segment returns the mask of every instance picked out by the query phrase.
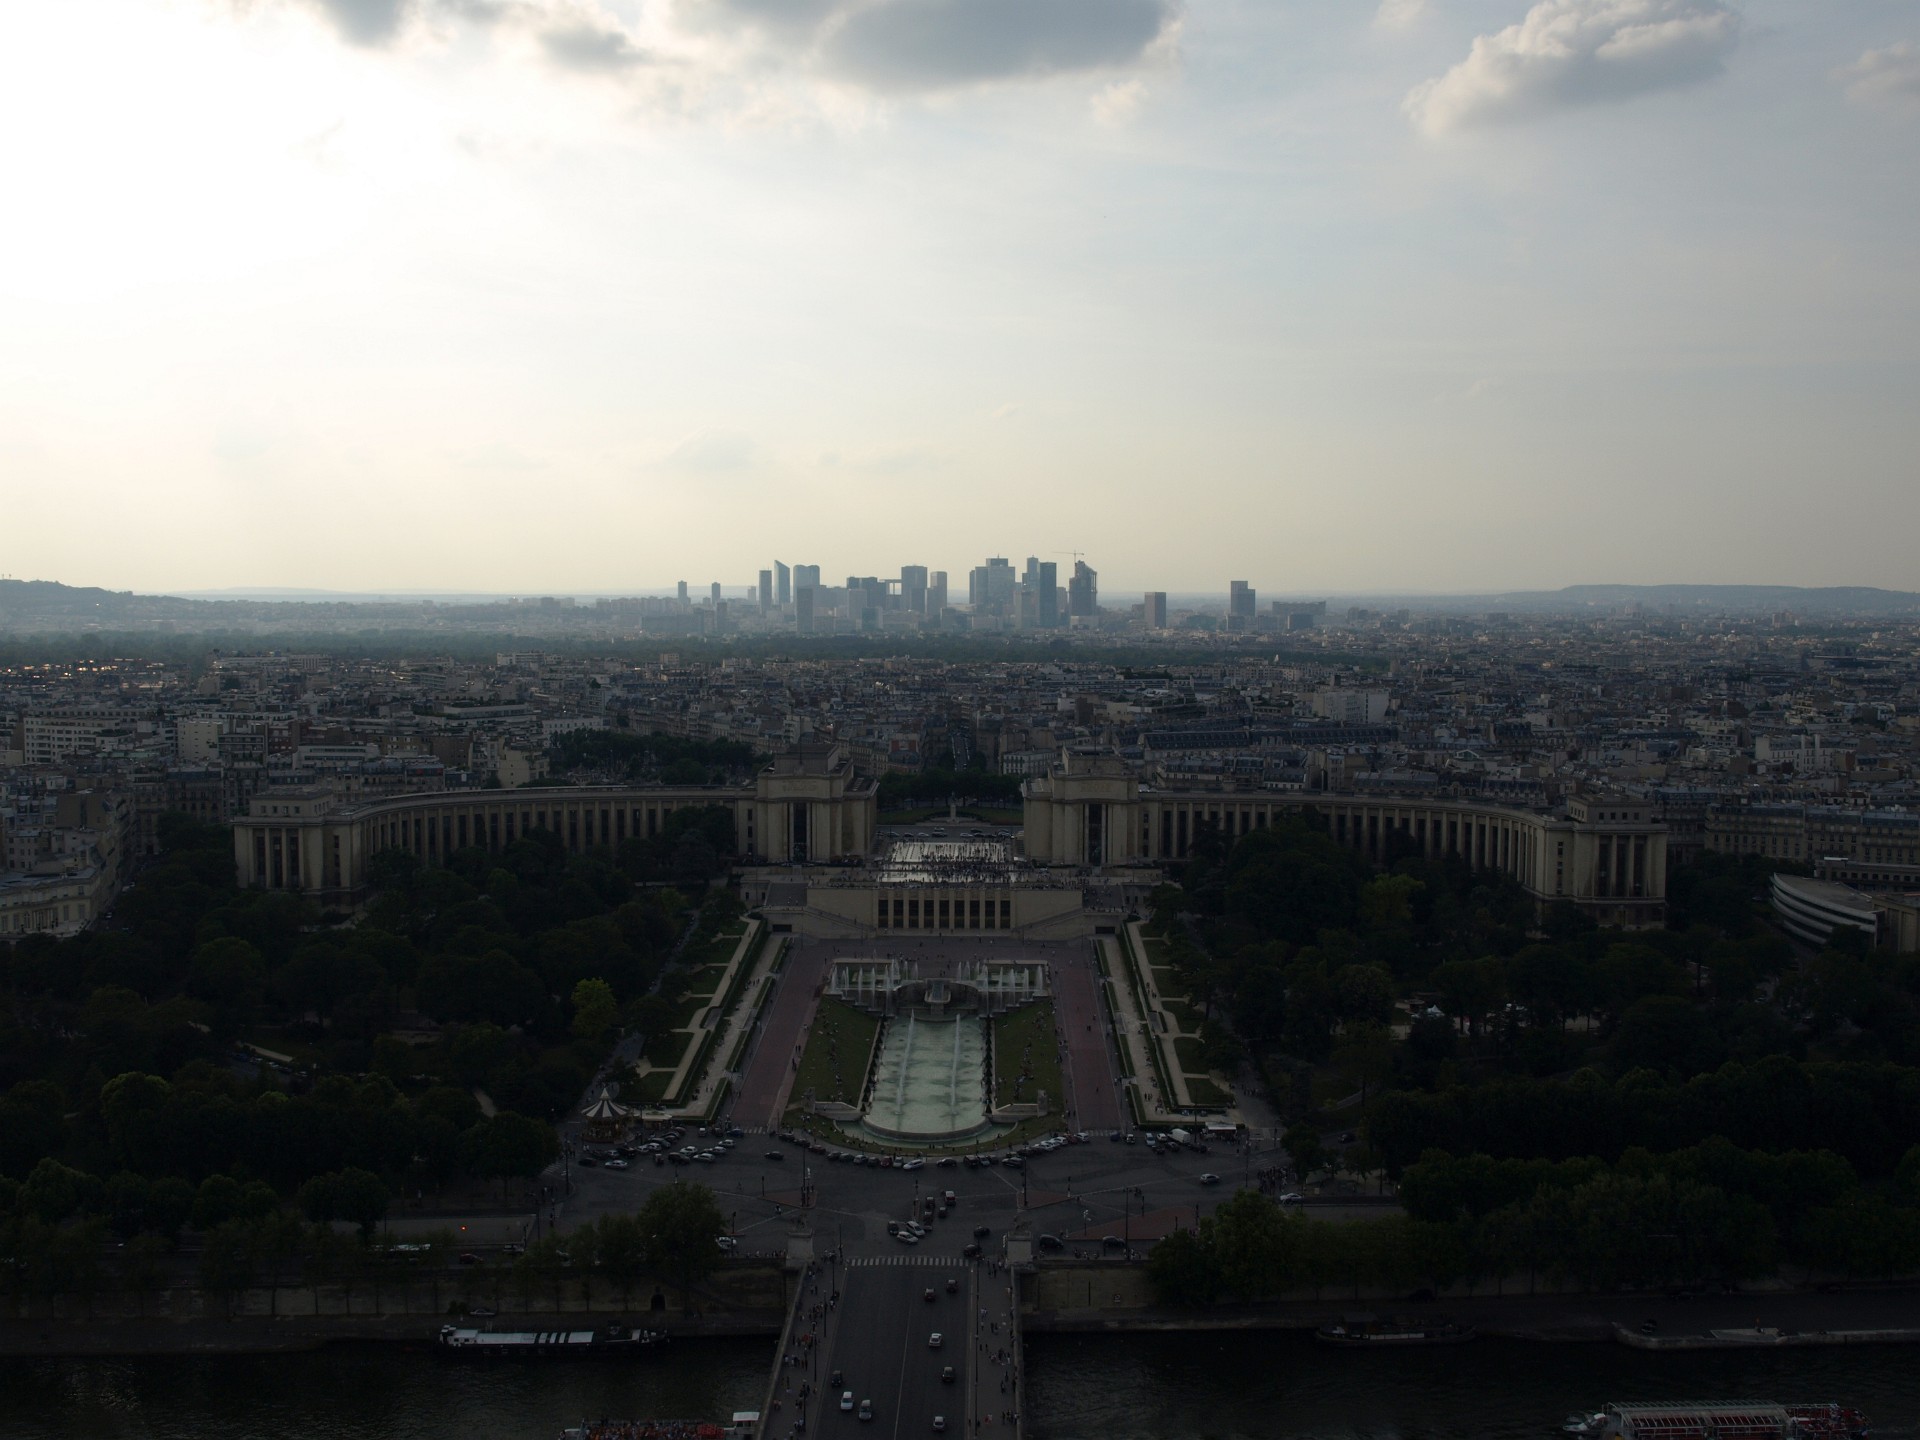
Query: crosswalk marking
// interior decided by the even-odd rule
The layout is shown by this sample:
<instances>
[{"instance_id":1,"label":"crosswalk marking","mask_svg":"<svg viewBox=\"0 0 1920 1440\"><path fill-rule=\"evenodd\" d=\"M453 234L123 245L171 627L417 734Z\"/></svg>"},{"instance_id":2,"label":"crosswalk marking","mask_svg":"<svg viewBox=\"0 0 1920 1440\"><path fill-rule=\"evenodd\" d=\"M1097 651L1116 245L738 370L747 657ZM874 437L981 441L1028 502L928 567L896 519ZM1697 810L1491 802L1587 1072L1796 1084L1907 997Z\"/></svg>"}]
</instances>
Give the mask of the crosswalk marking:
<instances>
[{"instance_id":1,"label":"crosswalk marking","mask_svg":"<svg viewBox=\"0 0 1920 1440\"><path fill-rule=\"evenodd\" d=\"M960 1257L928 1254L851 1257L846 1262L849 1267L894 1267L955 1268L965 1263Z\"/></svg>"}]
</instances>

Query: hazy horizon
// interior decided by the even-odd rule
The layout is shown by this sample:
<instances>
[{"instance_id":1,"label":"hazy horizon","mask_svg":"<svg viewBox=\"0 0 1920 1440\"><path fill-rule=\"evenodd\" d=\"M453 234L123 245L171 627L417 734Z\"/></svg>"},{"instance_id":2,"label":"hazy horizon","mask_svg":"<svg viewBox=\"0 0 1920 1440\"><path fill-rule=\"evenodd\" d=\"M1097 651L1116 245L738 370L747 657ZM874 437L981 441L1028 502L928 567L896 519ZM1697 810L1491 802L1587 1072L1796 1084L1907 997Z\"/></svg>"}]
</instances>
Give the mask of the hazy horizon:
<instances>
[{"instance_id":1,"label":"hazy horizon","mask_svg":"<svg viewBox=\"0 0 1920 1440\"><path fill-rule=\"evenodd\" d=\"M1088 557L1107 596L1147 588L1206 595L1246 577L1266 596L1478 594L1595 582L1914 586L1920 440L1920 7L1874 0L1298 0L104 0L0 15L0 119L13 137L10 226L1 232L0 571L147 593L253 588L631 594L636 573L743 587L777 553L836 578L928 563L956 587L984 556Z\"/></svg>"}]
</instances>

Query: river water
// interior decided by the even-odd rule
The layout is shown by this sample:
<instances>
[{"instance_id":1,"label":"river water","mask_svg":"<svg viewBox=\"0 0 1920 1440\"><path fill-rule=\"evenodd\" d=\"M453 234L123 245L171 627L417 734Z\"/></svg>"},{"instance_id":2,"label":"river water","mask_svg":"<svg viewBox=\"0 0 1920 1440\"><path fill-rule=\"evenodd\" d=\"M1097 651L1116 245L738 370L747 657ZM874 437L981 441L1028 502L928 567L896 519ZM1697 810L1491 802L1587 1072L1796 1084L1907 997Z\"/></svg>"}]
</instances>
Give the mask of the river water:
<instances>
[{"instance_id":1,"label":"river water","mask_svg":"<svg viewBox=\"0 0 1920 1440\"><path fill-rule=\"evenodd\" d=\"M1050 1336L1029 1340L1028 1437L1038 1440L1491 1440L1545 1440L1568 1412L1613 1400L1710 1399L1841 1400L1863 1407L1889 1440L1920 1435L1920 1352L1904 1347L1665 1355L1602 1344L1548 1345L1485 1341L1457 1347L1385 1354L1327 1349L1302 1336L1190 1335ZM669 1355L631 1365L462 1366L421 1351L366 1345L335 1346L316 1353L262 1357L172 1357L111 1361L0 1360L0 1436L7 1440L531 1440L553 1440L562 1426L587 1415L718 1418L758 1405L773 1347L766 1341L677 1342Z\"/></svg>"}]
</instances>

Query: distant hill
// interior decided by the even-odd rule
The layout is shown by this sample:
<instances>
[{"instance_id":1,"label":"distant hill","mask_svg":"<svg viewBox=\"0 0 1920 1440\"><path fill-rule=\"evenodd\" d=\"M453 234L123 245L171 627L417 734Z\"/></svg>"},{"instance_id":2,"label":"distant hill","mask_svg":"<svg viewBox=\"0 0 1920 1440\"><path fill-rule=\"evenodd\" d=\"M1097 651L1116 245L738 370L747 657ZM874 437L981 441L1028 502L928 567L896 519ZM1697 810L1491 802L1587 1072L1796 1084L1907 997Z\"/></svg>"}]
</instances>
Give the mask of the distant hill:
<instances>
[{"instance_id":1,"label":"distant hill","mask_svg":"<svg viewBox=\"0 0 1920 1440\"><path fill-rule=\"evenodd\" d=\"M1398 603L1414 608L1451 611L1498 610L1529 614L1566 613L1637 606L1652 611L1686 611L1716 613L1768 613L1788 611L1800 616L1887 616L1920 614L1920 593L1887 590L1871 587L1802 587L1775 585L1592 585L1571 586L1551 591L1512 591L1473 596L1402 597Z\"/></svg>"},{"instance_id":2,"label":"distant hill","mask_svg":"<svg viewBox=\"0 0 1920 1440\"><path fill-rule=\"evenodd\" d=\"M362 627L518 631L529 618L529 608L504 596L304 591L237 591L227 597L140 594L51 582L0 579L0 635L30 635L86 630L161 630L177 633L311 630L315 634ZM1578 585L1551 591L1516 591L1469 595L1345 595L1330 602L1336 615L1349 606L1464 614L1504 611L1518 615L1591 614L1637 606L1652 614L1766 614L1786 611L1807 619L1920 617L1920 594L1867 587L1676 585ZM561 634L593 616L592 606L541 614L540 631Z\"/></svg>"}]
</instances>

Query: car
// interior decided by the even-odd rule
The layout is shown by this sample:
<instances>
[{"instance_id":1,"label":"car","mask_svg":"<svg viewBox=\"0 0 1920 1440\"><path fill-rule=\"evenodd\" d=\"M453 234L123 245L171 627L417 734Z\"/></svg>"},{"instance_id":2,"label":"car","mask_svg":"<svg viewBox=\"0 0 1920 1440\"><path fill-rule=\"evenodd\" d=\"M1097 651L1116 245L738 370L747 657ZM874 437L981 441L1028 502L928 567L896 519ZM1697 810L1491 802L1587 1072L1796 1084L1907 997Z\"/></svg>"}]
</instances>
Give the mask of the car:
<instances>
[{"instance_id":1,"label":"car","mask_svg":"<svg viewBox=\"0 0 1920 1440\"><path fill-rule=\"evenodd\" d=\"M734 1147L736 1142L731 1138L724 1138L719 1141L719 1147L726 1150L730 1150Z\"/></svg>"},{"instance_id":2,"label":"car","mask_svg":"<svg viewBox=\"0 0 1920 1440\"><path fill-rule=\"evenodd\" d=\"M599 1163L593 1156L584 1154L577 1157L575 1162L578 1167L585 1168L595 1168Z\"/></svg>"},{"instance_id":3,"label":"car","mask_svg":"<svg viewBox=\"0 0 1920 1440\"><path fill-rule=\"evenodd\" d=\"M859 1404L858 1419L862 1421L870 1421L874 1418L873 1401L869 1398L863 1398Z\"/></svg>"},{"instance_id":4,"label":"car","mask_svg":"<svg viewBox=\"0 0 1920 1440\"><path fill-rule=\"evenodd\" d=\"M765 1152L764 1158L769 1161L778 1162L784 1162L784 1152L776 1150Z\"/></svg>"},{"instance_id":5,"label":"car","mask_svg":"<svg viewBox=\"0 0 1920 1440\"><path fill-rule=\"evenodd\" d=\"M906 1171L918 1171L925 1168L925 1161L918 1158L903 1161L899 1167Z\"/></svg>"},{"instance_id":6,"label":"car","mask_svg":"<svg viewBox=\"0 0 1920 1440\"><path fill-rule=\"evenodd\" d=\"M1009 1155L1001 1162L1005 1167L1019 1169L1024 1168L1024 1160L1019 1155Z\"/></svg>"},{"instance_id":7,"label":"car","mask_svg":"<svg viewBox=\"0 0 1920 1440\"><path fill-rule=\"evenodd\" d=\"M829 1383L830 1387L839 1388L844 1384L843 1372L839 1369L835 1369L830 1372Z\"/></svg>"},{"instance_id":8,"label":"car","mask_svg":"<svg viewBox=\"0 0 1920 1440\"><path fill-rule=\"evenodd\" d=\"M949 1212L949 1208L947 1204L943 1202L937 1206L935 1213L936 1218L942 1219L946 1218Z\"/></svg>"},{"instance_id":9,"label":"car","mask_svg":"<svg viewBox=\"0 0 1920 1440\"><path fill-rule=\"evenodd\" d=\"M1125 1137L1125 1144L1132 1145L1136 1143L1136 1134L1133 1132L1128 1132Z\"/></svg>"},{"instance_id":10,"label":"car","mask_svg":"<svg viewBox=\"0 0 1920 1440\"><path fill-rule=\"evenodd\" d=\"M964 1246L961 1252L964 1258L973 1259L979 1258L982 1253L982 1247L977 1243L970 1242Z\"/></svg>"},{"instance_id":11,"label":"car","mask_svg":"<svg viewBox=\"0 0 1920 1440\"><path fill-rule=\"evenodd\" d=\"M524 1254L525 1250L524 1245L516 1242L509 1242L499 1247L503 1254L513 1256Z\"/></svg>"},{"instance_id":12,"label":"car","mask_svg":"<svg viewBox=\"0 0 1920 1440\"><path fill-rule=\"evenodd\" d=\"M488 1319L497 1318L498 1314L497 1310L486 1306L470 1307L466 1313L469 1319Z\"/></svg>"},{"instance_id":13,"label":"car","mask_svg":"<svg viewBox=\"0 0 1920 1440\"><path fill-rule=\"evenodd\" d=\"M936 1290L932 1287L925 1287L923 1295L923 1299L930 1303L936 1301Z\"/></svg>"},{"instance_id":14,"label":"car","mask_svg":"<svg viewBox=\"0 0 1920 1440\"><path fill-rule=\"evenodd\" d=\"M1197 1177L1200 1184L1208 1186L1216 1185L1220 1183L1220 1176L1211 1172L1206 1172Z\"/></svg>"},{"instance_id":15,"label":"car","mask_svg":"<svg viewBox=\"0 0 1920 1440\"><path fill-rule=\"evenodd\" d=\"M952 1156L947 1156L940 1159L937 1163L939 1168L954 1168L958 1166L959 1162L957 1158Z\"/></svg>"},{"instance_id":16,"label":"car","mask_svg":"<svg viewBox=\"0 0 1920 1440\"><path fill-rule=\"evenodd\" d=\"M932 1332L929 1336L928 1344L929 1348L941 1348L944 1342L944 1338L941 1332Z\"/></svg>"},{"instance_id":17,"label":"car","mask_svg":"<svg viewBox=\"0 0 1920 1440\"><path fill-rule=\"evenodd\" d=\"M971 1234L977 1239L985 1239L989 1237L991 1233L990 1227L984 1224L974 1226Z\"/></svg>"},{"instance_id":18,"label":"car","mask_svg":"<svg viewBox=\"0 0 1920 1440\"><path fill-rule=\"evenodd\" d=\"M946 1428L946 1421L943 1415L936 1414L932 1419L932 1430L936 1432L944 1432Z\"/></svg>"},{"instance_id":19,"label":"car","mask_svg":"<svg viewBox=\"0 0 1920 1440\"><path fill-rule=\"evenodd\" d=\"M657 1167L663 1167L667 1162L667 1157L660 1153L656 1153L651 1156L652 1163Z\"/></svg>"},{"instance_id":20,"label":"car","mask_svg":"<svg viewBox=\"0 0 1920 1440\"><path fill-rule=\"evenodd\" d=\"M737 1125L733 1125L727 1129L726 1134L731 1137L738 1138L743 1137L746 1132L743 1128Z\"/></svg>"},{"instance_id":21,"label":"car","mask_svg":"<svg viewBox=\"0 0 1920 1440\"><path fill-rule=\"evenodd\" d=\"M947 1384L955 1383L956 1377L955 1367L949 1365L943 1367L941 1374L941 1382Z\"/></svg>"},{"instance_id":22,"label":"car","mask_svg":"<svg viewBox=\"0 0 1920 1440\"><path fill-rule=\"evenodd\" d=\"M1038 1236L1037 1243L1042 1250L1056 1251L1064 1248L1064 1243L1061 1238L1050 1233L1043 1233Z\"/></svg>"},{"instance_id":23,"label":"car","mask_svg":"<svg viewBox=\"0 0 1920 1440\"><path fill-rule=\"evenodd\" d=\"M957 1277L949 1276L945 1282L945 1288L947 1293L955 1295L958 1291L958 1284Z\"/></svg>"},{"instance_id":24,"label":"car","mask_svg":"<svg viewBox=\"0 0 1920 1440\"><path fill-rule=\"evenodd\" d=\"M843 1390L840 1398L839 1407L842 1412L852 1412L855 1408L855 1398L852 1390Z\"/></svg>"},{"instance_id":25,"label":"car","mask_svg":"<svg viewBox=\"0 0 1920 1440\"><path fill-rule=\"evenodd\" d=\"M694 1160L700 1163L706 1163L710 1164L715 1163L715 1157L713 1153L709 1151L702 1151L695 1156Z\"/></svg>"},{"instance_id":26,"label":"car","mask_svg":"<svg viewBox=\"0 0 1920 1440\"><path fill-rule=\"evenodd\" d=\"M1121 1236L1111 1235L1102 1236L1101 1244L1104 1249L1122 1249L1126 1245Z\"/></svg>"},{"instance_id":27,"label":"car","mask_svg":"<svg viewBox=\"0 0 1920 1440\"><path fill-rule=\"evenodd\" d=\"M1122 1141L1124 1137L1122 1131L1117 1129L1110 1132L1108 1136L1109 1142L1118 1143Z\"/></svg>"},{"instance_id":28,"label":"car","mask_svg":"<svg viewBox=\"0 0 1920 1440\"><path fill-rule=\"evenodd\" d=\"M905 1227L921 1239L930 1233L929 1228L916 1221L909 1220Z\"/></svg>"},{"instance_id":29,"label":"car","mask_svg":"<svg viewBox=\"0 0 1920 1440\"><path fill-rule=\"evenodd\" d=\"M957 1199L956 1192L950 1189L943 1190L942 1197L943 1202L950 1207L957 1205Z\"/></svg>"},{"instance_id":30,"label":"car","mask_svg":"<svg viewBox=\"0 0 1920 1440\"><path fill-rule=\"evenodd\" d=\"M628 1160L620 1158L615 1158L605 1162L605 1168L612 1170L625 1170L631 1167Z\"/></svg>"},{"instance_id":31,"label":"car","mask_svg":"<svg viewBox=\"0 0 1920 1440\"><path fill-rule=\"evenodd\" d=\"M897 1232L895 1238L905 1245L913 1246L919 1243L920 1237L909 1230L903 1228Z\"/></svg>"},{"instance_id":32,"label":"car","mask_svg":"<svg viewBox=\"0 0 1920 1440\"><path fill-rule=\"evenodd\" d=\"M715 1236L715 1243L722 1251L731 1252L737 1250L738 1242L735 1237L725 1235Z\"/></svg>"},{"instance_id":33,"label":"car","mask_svg":"<svg viewBox=\"0 0 1920 1440\"><path fill-rule=\"evenodd\" d=\"M476 1253L469 1250L458 1255L458 1263L462 1265L477 1265L481 1263L481 1257Z\"/></svg>"},{"instance_id":34,"label":"car","mask_svg":"<svg viewBox=\"0 0 1920 1440\"><path fill-rule=\"evenodd\" d=\"M1304 1205L1305 1197L1301 1192L1291 1191L1280 1194L1278 1198L1280 1205Z\"/></svg>"}]
</instances>

